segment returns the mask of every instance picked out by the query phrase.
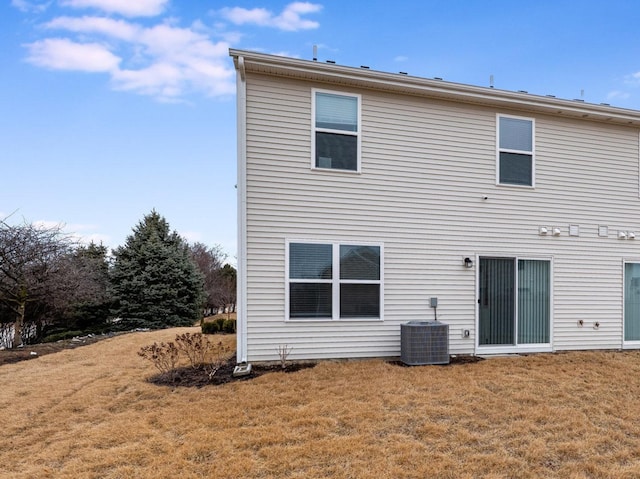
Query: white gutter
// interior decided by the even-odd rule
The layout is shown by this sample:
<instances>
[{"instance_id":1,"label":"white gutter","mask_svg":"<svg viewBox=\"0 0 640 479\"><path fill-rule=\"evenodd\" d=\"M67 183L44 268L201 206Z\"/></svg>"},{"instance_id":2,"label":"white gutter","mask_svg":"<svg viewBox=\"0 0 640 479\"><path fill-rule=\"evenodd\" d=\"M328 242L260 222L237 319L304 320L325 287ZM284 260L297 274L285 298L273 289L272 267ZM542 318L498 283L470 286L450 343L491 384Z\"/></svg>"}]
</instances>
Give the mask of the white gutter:
<instances>
[{"instance_id":1,"label":"white gutter","mask_svg":"<svg viewBox=\"0 0 640 479\"><path fill-rule=\"evenodd\" d=\"M238 271L237 294L237 363L247 363L247 265L246 252L247 248L246 217L246 80L244 62L244 57L238 56L235 62L237 73L236 81L237 85L237 204L238 242Z\"/></svg>"}]
</instances>

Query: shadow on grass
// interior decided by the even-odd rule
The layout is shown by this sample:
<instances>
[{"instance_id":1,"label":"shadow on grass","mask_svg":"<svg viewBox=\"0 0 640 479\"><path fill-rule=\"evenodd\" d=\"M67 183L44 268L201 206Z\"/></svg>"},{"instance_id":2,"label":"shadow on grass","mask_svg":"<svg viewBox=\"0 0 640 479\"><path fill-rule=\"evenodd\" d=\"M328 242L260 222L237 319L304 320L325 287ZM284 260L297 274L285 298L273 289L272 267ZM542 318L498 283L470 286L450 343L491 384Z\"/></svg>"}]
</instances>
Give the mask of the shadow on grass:
<instances>
[{"instance_id":1,"label":"shadow on grass","mask_svg":"<svg viewBox=\"0 0 640 479\"><path fill-rule=\"evenodd\" d=\"M455 356L450 356L450 362L447 364L438 364L438 366L453 366L457 365L466 364L476 363L484 360L484 358L478 356L468 355L459 355ZM414 367L416 366L408 365L399 360L389 360L388 364L401 367Z\"/></svg>"}]
</instances>

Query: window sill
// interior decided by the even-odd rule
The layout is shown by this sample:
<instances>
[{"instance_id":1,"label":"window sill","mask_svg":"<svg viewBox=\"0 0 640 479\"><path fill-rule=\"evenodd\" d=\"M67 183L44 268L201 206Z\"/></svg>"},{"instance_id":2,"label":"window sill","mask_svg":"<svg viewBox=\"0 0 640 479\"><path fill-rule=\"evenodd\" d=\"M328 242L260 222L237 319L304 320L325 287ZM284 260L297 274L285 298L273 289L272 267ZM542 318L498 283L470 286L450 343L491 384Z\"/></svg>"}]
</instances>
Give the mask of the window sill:
<instances>
[{"instance_id":1,"label":"window sill","mask_svg":"<svg viewBox=\"0 0 640 479\"><path fill-rule=\"evenodd\" d=\"M535 185L522 185L503 183L496 183L497 188L498 187L507 188L522 189L531 190L535 190Z\"/></svg>"},{"instance_id":2,"label":"window sill","mask_svg":"<svg viewBox=\"0 0 640 479\"><path fill-rule=\"evenodd\" d=\"M358 323L365 322L383 322L383 318L346 318L342 319L322 318L290 318L285 320L285 322L290 323L345 323L354 322Z\"/></svg>"},{"instance_id":3,"label":"window sill","mask_svg":"<svg viewBox=\"0 0 640 479\"><path fill-rule=\"evenodd\" d=\"M344 169L330 168L312 167L311 170L317 172L333 173L346 174L351 174L360 175L362 171L356 170L348 170Z\"/></svg>"}]
</instances>

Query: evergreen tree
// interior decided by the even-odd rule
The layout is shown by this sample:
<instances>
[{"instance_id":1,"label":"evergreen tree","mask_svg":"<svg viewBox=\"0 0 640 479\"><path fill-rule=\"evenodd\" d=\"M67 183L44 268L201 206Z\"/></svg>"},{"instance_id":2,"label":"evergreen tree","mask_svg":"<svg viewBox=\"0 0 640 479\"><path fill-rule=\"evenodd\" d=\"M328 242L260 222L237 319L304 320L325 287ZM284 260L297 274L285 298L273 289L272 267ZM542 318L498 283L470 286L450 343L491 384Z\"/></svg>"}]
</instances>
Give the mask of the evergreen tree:
<instances>
[{"instance_id":1,"label":"evergreen tree","mask_svg":"<svg viewBox=\"0 0 640 479\"><path fill-rule=\"evenodd\" d=\"M67 329L80 330L102 329L107 322L110 316L113 300L110 290L109 277L109 261L107 256L108 250L106 246L92 242L88 245L81 245L74 252L70 259L72 267L80 281L81 288L85 294L77 301L73 305L70 312L66 315Z\"/></svg>"},{"instance_id":2,"label":"evergreen tree","mask_svg":"<svg viewBox=\"0 0 640 479\"><path fill-rule=\"evenodd\" d=\"M138 327L159 328L191 325L200 318L203 295L202 278L191 258L187 243L175 231L171 232L168 222L154 210L133 229L133 234L128 237L125 244L114 250L114 263L111 276L112 285L117 302L117 306L114 312L129 327Z\"/></svg>"}]
</instances>

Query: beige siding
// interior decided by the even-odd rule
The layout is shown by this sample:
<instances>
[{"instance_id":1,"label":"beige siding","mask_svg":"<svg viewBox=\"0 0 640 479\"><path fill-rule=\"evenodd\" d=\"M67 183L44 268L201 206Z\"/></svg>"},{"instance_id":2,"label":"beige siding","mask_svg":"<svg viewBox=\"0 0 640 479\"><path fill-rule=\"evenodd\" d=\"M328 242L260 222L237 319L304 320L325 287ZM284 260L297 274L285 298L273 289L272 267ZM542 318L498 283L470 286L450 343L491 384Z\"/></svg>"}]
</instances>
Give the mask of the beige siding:
<instances>
[{"instance_id":1,"label":"beige siding","mask_svg":"<svg viewBox=\"0 0 640 479\"><path fill-rule=\"evenodd\" d=\"M293 348L290 358L399 356L401 322L434 319L428 298L439 297L438 319L450 325L450 353L475 353L477 267L464 269L463 256L510 255L553 258L553 349L621 348L622 328L622 259L640 258L640 201L638 197L638 129L620 126L488 108L366 90L342 90L362 94L362 153L361 174L311 170L311 89L330 86L252 74L247 76L247 276L248 360L277 360L276 346L286 344ZM384 246L384 321L285 322L285 239L381 242ZM535 117L536 189L496 186L496 113ZM562 227L561 237L539 237L538 226ZM637 231L638 240L617 240L617 229ZM580 237L568 237L568 224L580 225ZM598 225L609 226L609 238L598 237ZM471 330L471 338L461 336L464 329Z\"/></svg>"}]
</instances>

